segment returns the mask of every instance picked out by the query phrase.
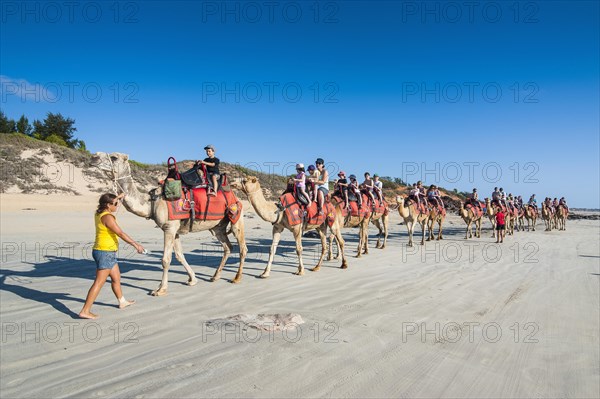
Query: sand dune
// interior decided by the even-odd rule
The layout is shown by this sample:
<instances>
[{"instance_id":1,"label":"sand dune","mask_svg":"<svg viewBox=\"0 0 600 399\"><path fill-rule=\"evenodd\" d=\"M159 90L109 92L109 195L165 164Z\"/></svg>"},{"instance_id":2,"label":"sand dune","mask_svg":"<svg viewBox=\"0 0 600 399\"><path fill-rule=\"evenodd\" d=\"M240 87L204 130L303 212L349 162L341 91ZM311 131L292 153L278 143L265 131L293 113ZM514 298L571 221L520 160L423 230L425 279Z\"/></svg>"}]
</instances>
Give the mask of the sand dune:
<instances>
[{"instance_id":1,"label":"sand dune","mask_svg":"<svg viewBox=\"0 0 600 399\"><path fill-rule=\"evenodd\" d=\"M481 239L465 242L463 222L455 216L446 225L446 240L407 250L407 232L396 214L392 217L389 247L361 259L349 258L349 270L339 270L339 262L327 262L321 272L295 277L296 259L291 234L284 234L270 280L256 279L265 267L270 243L270 225L247 211L247 234L250 252L241 285L228 284L237 269L237 255L229 260L220 282L208 283L220 258L220 246L208 232L183 238L187 258L201 281L196 287L187 287L184 269L174 259L170 273L169 295L158 299L147 295L160 283L162 233L153 223L120 210L119 221L126 231L149 249L149 255L138 255L124 245L120 260L124 293L138 304L120 311L107 284L93 309L102 316L97 322L76 319L95 272L91 251L95 197L33 196L2 194L2 281L0 294L2 323L0 391L3 397L517 397L600 398L600 245L598 241L600 222L589 220L568 221L568 231L518 233L501 247L492 243L488 223ZM268 314L290 322L285 331L248 328L247 320ZM305 238L305 263L312 266L318 255L318 240ZM356 248L355 230L345 231L350 256ZM245 323L206 323L243 314Z\"/></svg>"}]
</instances>

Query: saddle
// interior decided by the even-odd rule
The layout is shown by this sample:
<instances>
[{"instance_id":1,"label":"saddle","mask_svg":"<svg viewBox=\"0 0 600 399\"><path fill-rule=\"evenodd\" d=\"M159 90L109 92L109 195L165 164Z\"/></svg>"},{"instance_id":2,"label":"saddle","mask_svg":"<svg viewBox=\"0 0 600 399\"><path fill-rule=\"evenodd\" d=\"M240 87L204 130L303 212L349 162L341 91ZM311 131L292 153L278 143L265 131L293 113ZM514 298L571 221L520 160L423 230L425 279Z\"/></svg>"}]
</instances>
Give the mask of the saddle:
<instances>
[{"instance_id":1,"label":"saddle","mask_svg":"<svg viewBox=\"0 0 600 399\"><path fill-rule=\"evenodd\" d=\"M415 196L411 195L409 195L407 199L407 206L409 206L413 203L417 205L417 209L420 214L424 214L428 212L427 211L424 200L419 202Z\"/></svg>"},{"instance_id":2,"label":"saddle","mask_svg":"<svg viewBox=\"0 0 600 399\"><path fill-rule=\"evenodd\" d=\"M475 216L481 217L483 214L483 210L477 206L474 205L470 203L466 205L466 209L469 210L471 210Z\"/></svg>"},{"instance_id":3,"label":"saddle","mask_svg":"<svg viewBox=\"0 0 600 399\"><path fill-rule=\"evenodd\" d=\"M349 193L349 201L350 211L342 205L342 215L346 218L350 216L353 217L367 217L371 215L371 210L368 204L368 199L366 195L362 194L362 205L359 209L358 204L358 199L354 193ZM332 197L335 207L339 204L344 204L344 199L337 194Z\"/></svg>"},{"instance_id":4,"label":"saddle","mask_svg":"<svg viewBox=\"0 0 600 399\"><path fill-rule=\"evenodd\" d=\"M324 207L321 214L319 214L318 205L314 201L309 207L302 206L293 193L284 193L280 198L280 206L285 213L289 223L291 226L295 226L305 222L309 225L321 225L326 221L331 228L335 219L334 209L331 203L325 202Z\"/></svg>"}]
</instances>

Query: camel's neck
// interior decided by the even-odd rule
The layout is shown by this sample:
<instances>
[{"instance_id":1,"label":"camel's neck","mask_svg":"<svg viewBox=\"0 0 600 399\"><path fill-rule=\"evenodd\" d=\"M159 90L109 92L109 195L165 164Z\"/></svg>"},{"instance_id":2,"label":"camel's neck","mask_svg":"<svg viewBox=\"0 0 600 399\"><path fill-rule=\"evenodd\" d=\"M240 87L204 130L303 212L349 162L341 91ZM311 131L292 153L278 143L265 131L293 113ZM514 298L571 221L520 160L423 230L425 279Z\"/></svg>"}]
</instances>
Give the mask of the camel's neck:
<instances>
[{"instance_id":1,"label":"camel's neck","mask_svg":"<svg viewBox=\"0 0 600 399\"><path fill-rule=\"evenodd\" d=\"M400 201L402 202L399 202L399 212L401 216L401 217L405 218L409 217L409 210L408 208L404 206L404 201Z\"/></svg>"},{"instance_id":2,"label":"camel's neck","mask_svg":"<svg viewBox=\"0 0 600 399\"><path fill-rule=\"evenodd\" d=\"M278 216L277 209L278 211L277 205L274 203L266 200L262 191L259 186L257 190L251 193L248 193L248 198L258 215L264 220L268 222L273 223L277 222Z\"/></svg>"},{"instance_id":3,"label":"camel's neck","mask_svg":"<svg viewBox=\"0 0 600 399\"><path fill-rule=\"evenodd\" d=\"M126 209L130 212L140 217L149 218L151 215L151 203L144 197L141 194L138 190L131 176L122 178L117 181L117 186L119 193L124 192L125 196L123 203Z\"/></svg>"}]
</instances>

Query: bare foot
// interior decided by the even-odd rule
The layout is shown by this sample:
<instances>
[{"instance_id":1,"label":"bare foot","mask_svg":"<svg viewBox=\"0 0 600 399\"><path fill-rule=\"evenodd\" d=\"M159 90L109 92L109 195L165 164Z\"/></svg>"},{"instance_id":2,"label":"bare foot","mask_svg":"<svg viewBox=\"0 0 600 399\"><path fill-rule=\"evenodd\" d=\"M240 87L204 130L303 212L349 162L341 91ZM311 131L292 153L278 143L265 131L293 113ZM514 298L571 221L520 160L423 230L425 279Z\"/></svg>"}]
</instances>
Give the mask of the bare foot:
<instances>
[{"instance_id":1,"label":"bare foot","mask_svg":"<svg viewBox=\"0 0 600 399\"><path fill-rule=\"evenodd\" d=\"M119 304L119 308L122 309L134 304L135 304L136 301L134 300L130 300L132 301L128 301Z\"/></svg>"},{"instance_id":2,"label":"bare foot","mask_svg":"<svg viewBox=\"0 0 600 399\"><path fill-rule=\"evenodd\" d=\"M79 312L79 317L85 319L97 319L99 316L91 312L81 312L80 314Z\"/></svg>"}]
</instances>

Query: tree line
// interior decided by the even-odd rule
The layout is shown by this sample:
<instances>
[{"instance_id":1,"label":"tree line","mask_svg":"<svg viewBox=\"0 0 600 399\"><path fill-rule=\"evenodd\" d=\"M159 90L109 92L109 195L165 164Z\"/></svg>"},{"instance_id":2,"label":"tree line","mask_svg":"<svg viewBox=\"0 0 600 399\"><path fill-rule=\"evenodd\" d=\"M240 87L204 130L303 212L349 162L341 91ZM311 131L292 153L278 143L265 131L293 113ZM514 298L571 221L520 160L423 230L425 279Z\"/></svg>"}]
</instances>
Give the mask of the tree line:
<instances>
[{"instance_id":1,"label":"tree line","mask_svg":"<svg viewBox=\"0 0 600 399\"><path fill-rule=\"evenodd\" d=\"M86 147L85 142L74 137L74 134L77 130L74 119L66 118L59 113L55 113L48 112L44 121L34 120L31 125L28 118L23 114L17 121L10 119L0 110L0 133L8 134L13 133L23 134L30 137L74 149L86 151Z\"/></svg>"}]
</instances>

